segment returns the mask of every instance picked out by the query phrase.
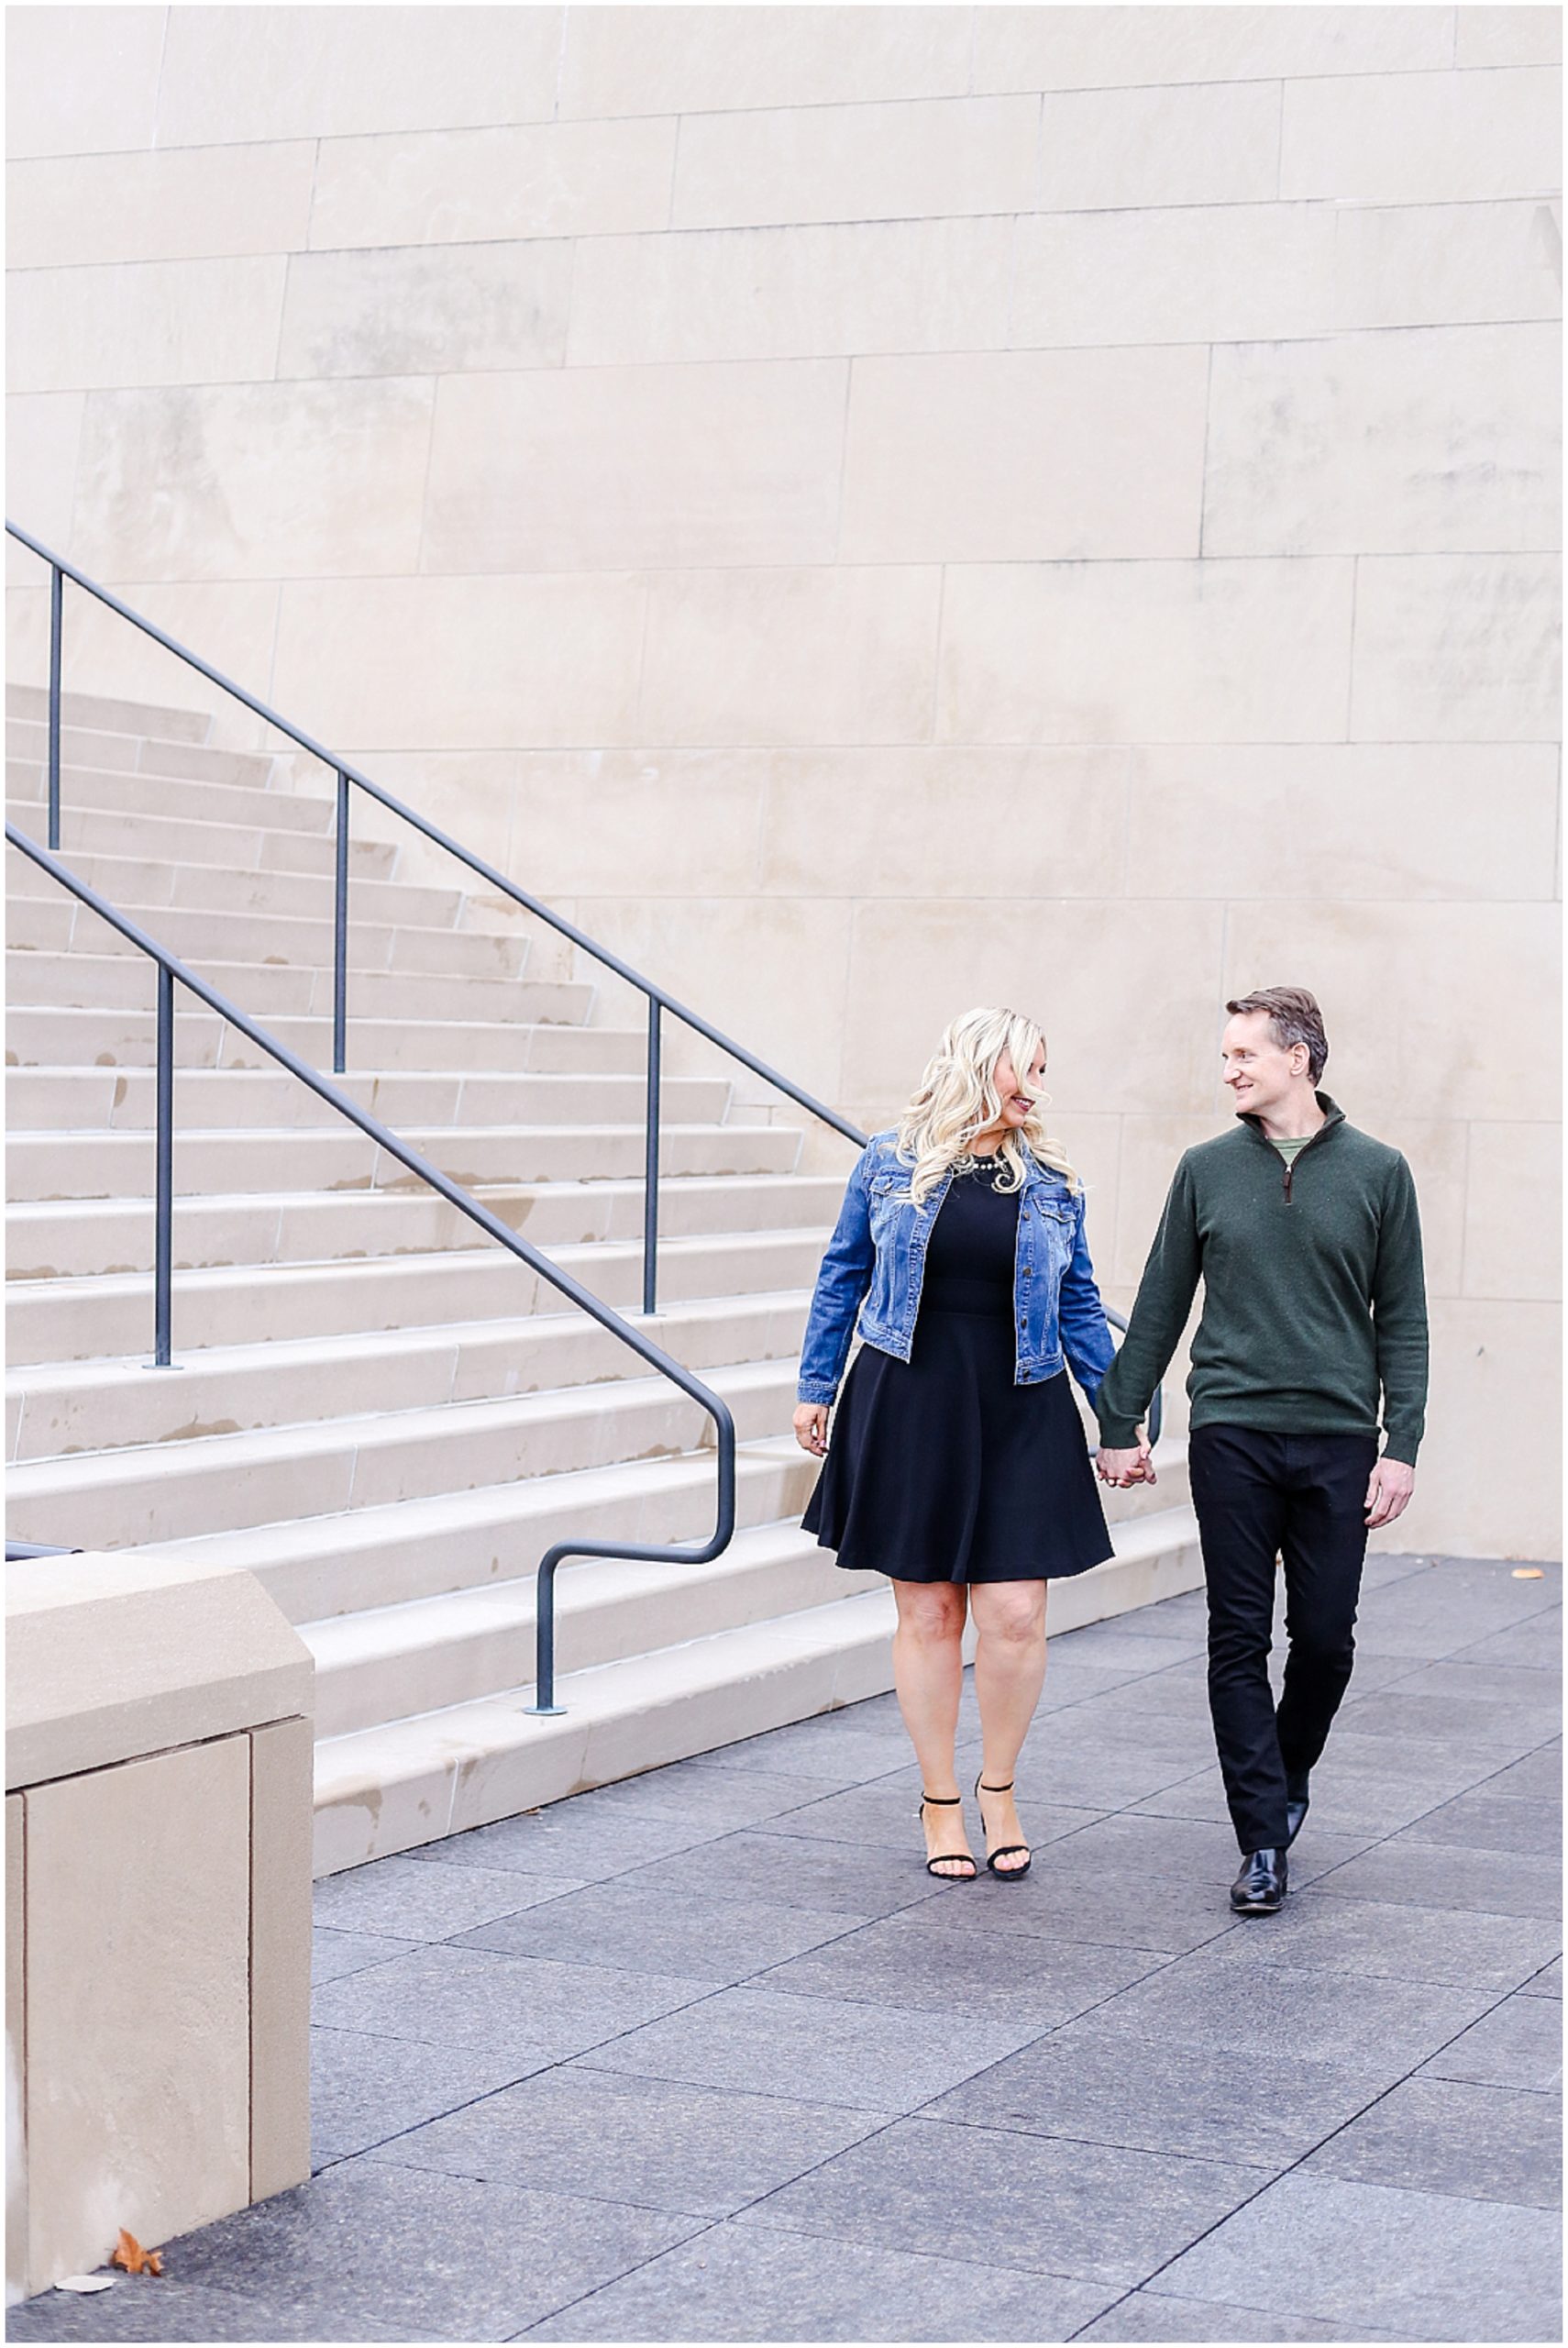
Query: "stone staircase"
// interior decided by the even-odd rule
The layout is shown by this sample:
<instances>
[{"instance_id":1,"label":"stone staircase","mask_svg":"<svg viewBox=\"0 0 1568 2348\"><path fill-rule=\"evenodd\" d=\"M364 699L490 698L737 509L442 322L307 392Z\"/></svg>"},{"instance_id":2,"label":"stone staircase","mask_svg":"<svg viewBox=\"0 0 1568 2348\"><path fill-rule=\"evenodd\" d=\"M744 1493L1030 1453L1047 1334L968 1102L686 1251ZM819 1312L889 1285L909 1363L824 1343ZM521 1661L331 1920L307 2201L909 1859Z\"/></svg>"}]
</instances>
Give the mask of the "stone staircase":
<instances>
[{"instance_id":1,"label":"stone staircase","mask_svg":"<svg viewBox=\"0 0 1568 2348\"><path fill-rule=\"evenodd\" d=\"M561 1569L556 1718L532 1716L534 1568L547 1545L569 1537L701 1542L713 1523L713 1449L705 1414L221 1020L182 994L177 1010L173 1369L150 1368L155 1024L153 966L19 854L8 857L8 1447L13 1539L87 1548L153 1547L172 1573L218 1558L256 1573L317 1657L317 1869L327 1873L878 1691L889 1685L887 1585L844 1573L797 1526L814 1470L789 1434L800 1334L843 1177L800 1171L798 1133L734 1110L724 1075L665 1080L658 1344L723 1393L737 1422L737 1535L705 1567L587 1560ZM644 1030L601 1022L590 982L528 977L529 924L505 899L398 878L395 848L364 839L351 850L350 1093L628 1318L640 1306ZM190 712L69 694L62 737L62 860L302 1056L331 1066L332 801L296 783L291 762L215 743L207 717ZM1164 1446L1157 1492L1117 1496L1117 1560L1053 1594L1062 1629L1196 1584L1196 1544L1178 1444ZM7 703L7 798L17 828L42 839L47 703L38 689L12 687Z\"/></svg>"}]
</instances>

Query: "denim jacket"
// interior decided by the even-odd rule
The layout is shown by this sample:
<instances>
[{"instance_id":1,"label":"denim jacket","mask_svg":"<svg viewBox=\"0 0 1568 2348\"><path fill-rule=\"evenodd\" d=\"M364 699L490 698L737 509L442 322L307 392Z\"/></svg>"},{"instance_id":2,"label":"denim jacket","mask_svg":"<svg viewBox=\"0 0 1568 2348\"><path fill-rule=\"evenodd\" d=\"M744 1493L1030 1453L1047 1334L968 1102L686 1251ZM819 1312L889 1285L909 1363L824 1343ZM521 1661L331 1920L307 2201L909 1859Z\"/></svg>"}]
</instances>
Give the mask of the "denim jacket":
<instances>
[{"instance_id":1,"label":"denim jacket","mask_svg":"<svg viewBox=\"0 0 1568 2348\"><path fill-rule=\"evenodd\" d=\"M819 1272L803 1341L798 1400L830 1405L835 1399L856 1323L863 1341L903 1361L910 1360L932 1228L954 1176L950 1168L917 1209L909 1197L910 1161L899 1156L893 1130L873 1135L849 1177L843 1206ZM1083 1194L1071 1192L1065 1178L1031 1157L1020 1205L1014 1277L1015 1385L1043 1381L1069 1365L1091 1402L1115 1352L1085 1238Z\"/></svg>"}]
</instances>

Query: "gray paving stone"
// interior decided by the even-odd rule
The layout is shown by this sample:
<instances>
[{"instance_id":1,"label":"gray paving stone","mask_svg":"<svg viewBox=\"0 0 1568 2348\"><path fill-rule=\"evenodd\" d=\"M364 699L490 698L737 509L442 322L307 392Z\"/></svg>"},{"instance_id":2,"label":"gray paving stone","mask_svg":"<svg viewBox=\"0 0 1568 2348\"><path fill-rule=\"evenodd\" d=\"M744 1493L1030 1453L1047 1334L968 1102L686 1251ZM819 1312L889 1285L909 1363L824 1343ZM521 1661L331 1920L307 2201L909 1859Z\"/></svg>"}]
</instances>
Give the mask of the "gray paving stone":
<instances>
[{"instance_id":1,"label":"gray paving stone","mask_svg":"<svg viewBox=\"0 0 1568 2348\"><path fill-rule=\"evenodd\" d=\"M1482 1637L1463 1650L1463 1660L1474 1662L1515 1664L1526 1667L1560 1667L1562 1653L1562 1608L1556 1607L1525 1623L1502 1628Z\"/></svg>"},{"instance_id":2,"label":"gray paving stone","mask_svg":"<svg viewBox=\"0 0 1568 2348\"><path fill-rule=\"evenodd\" d=\"M994 2020L1042 2031L1066 2021L1156 1968L1164 1960L1154 1953L1023 1936L983 1934L944 1924L941 1916L920 1913L918 1920L887 1919L779 1966L759 1978L758 1988L839 1999L863 1998L879 2005Z\"/></svg>"},{"instance_id":3,"label":"gray paving stone","mask_svg":"<svg viewBox=\"0 0 1568 2348\"><path fill-rule=\"evenodd\" d=\"M1375 2091L1359 2067L1176 2044L1161 2038L1100 2030L1092 2012L978 2074L925 2109L927 2117L968 2123L1280 2170L1360 2110Z\"/></svg>"},{"instance_id":4,"label":"gray paving stone","mask_svg":"<svg viewBox=\"0 0 1568 2348\"><path fill-rule=\"evenodd\" d=\"M955 2255L915 2256L858 2243L836 2242L826 2257L820 2243L747 2215L718 2225L535 2328L526 2337L537 2341L698 2342L1061 2342L1076 2336L1108 2297L1106 2287Z\"/></svg>"},{"instance_id":5,"label":"gray paving stone","mask_svg":"<svg viewBox=\"0 0 1568 2348\"><path fill-rule=\"evenodd\" d=\"M527 2057L474 2048L427 2045L351 2031L316 2027L311 2032L312 2160L316 2168L337 2162L511 2083L553 2058L538 2053Z\"/></svg>"},{"instance_id":6,"label":"gray paving stone","mask_svg":"<svg viewBox=\"0 0 1568 2348\"><path fill-rule=\"evenodd\" d=\"M594 1886L461 1935L457 1944L729 1986L755 1976L781 1961L856 1928L856 1919L833 1911L658 1889L622 1879Z\"/></svg>"},{"instance_id":7,"label":"gray paving stone","mask_svg":"<svg viewBox=\"0 0 1568 2348\"><path fill-rule=\"evenodd\" d=\"M1516 1995L1502 2001L1433 2055L1423 2066L1423 2075L1541 2091L1556 2089L1562 2078L1562 2031L1561 2012L1551 1999Z\"/></svg>"},{"instance_id":8,"label":"gray paving stone","mask_svg":"<svg viewBox=\"0 0 1568 2348\"><path fill-rule=\"evenodd\" d=\"M320 2320L308 2305L282 2309L240 2292L182 2280L167 2273L160 2278L119 2276L108 2292L83 2297L53 2289L6 2310L6 2337L14 2341L190 2342L320 2342ZM425 2328L401 2328L393 2315L346 2313L337 2318L333 2336L336 2341L418 2341L427 2337Z\"/></svg>"},{"instance_id":9,"label":"gray paving stone","mask_svg":"<svg viewBox=\"0 0 1568 2348\"><path fill-rule=\"evenodd\" d=\"M1114 1617L1068 1634L1074 1663L1084 1660L1102 1669L1110 1668L1143 1676L1204 1653L1207 1636L1205 1623L1194 1619L1168 1623L1152 1611L1137 1622Z\"/></svg>"},{"instance_id":10,"label":"gray paving stone","mask_svg":"<svg viewBox=\"0 0 1568 2348\"><path fill-rule=\"evenodd\" d=\"M1560 1716L1551 1702L1527 1706L1502 1698L1415 1692L1410 1681L1406 1680L1364 1695L1344 1708L1344 1724L1362 1734L1398 1740L1446 1741L1454 1750L1480 1755L1496 1755L1500 1762L1520 1757L1557 1727Z\"/></svg>"},{"instance_id":11,"label":"gray paving stone","mask_svg":"<svg viewBox=\"0 0 1568 2348\"><path fill-rule=\"evenodd\" d=\"M889 2114L699 2087L574 2066L555 2068L399 2138L377 2156L403 2165L701 2216L727 2215L886 2124Z\"/></svg>"},{"instance_id":12,"label":"gray paving stone","mask_svg":"<svg viewBox=\"0 0 1568 2348\"><path fill-rule=\"evenodd\" d=\"M1309 1886L1291 1897L1261 1933L1247 1922L1225 1944L1228 1957L1408 1981L1497 1990L1517 1988L1561 1948L1558 1924L1543 1919L1438 1910L1334 1897L1332 1877L1325 1886Z\"/></svg>"},{"instance_id":13,"label":"gray paving stone","mask_svg":"<svg viewBox=\"0 0 1568 2348\"><path fill-rule=\"evenodd\" d=\"M1520 1994L1560 1999L1562 1996L1562 1959L1560 1955L1551 1966L1544 1967L1529 1980L1520 1985Z\"/></svg>"},{"instance_id":14,"label":"gray paving stone","mask_svg":"<svg viewBox=\"0 0 1568 2348\"><path fill-rule=\"evenodd\" d=\"M1106 2283L1136 2283L1260 2188L1258 2169L917 2119L902 2121L769 2197L758 2209L767 2221L816 2235L917 2251L960 2230L967 2252L1038 2271Z\"/></svg>"},{"instance_id":15,"label":"gray paving stone","mask_svg":"<svg viewBox=\"0 0 1568 2348\"><path fill-rule=\"evenodd\" d=\"M1427 2341L1548 2341L1559 2335L1560 2222L1554 2213L1297 2173L1282 2178L1176 2260L1159 2278L1162 2293L1224 2302L1258 2302L1341 2322L1372 2323Z\"/></svg>"},{"instance_id":16,"label":"gray paving stone","mask_svg":"<svg viewBox=\"0 0 1568 2348\"><path fill-rule=\"evenodd\" d=\"M1038 1847L1032 1867L1021 1883L1002 1884L981 1875L966 1899L928 1903L907 1912L910 1927L922 1930L928 1923L946 1931L1041 1938L1169 1955L1183 1954L1240 1926L1211 1882L1196 1883L1183 1877L1097 1874L1067 1866L1067 1852Z\"/></svg>"},{"instance_id":17,"label":"gray paving stone","mask_svg":"<svg viewBox=\"0 0 1568 2348\"><path fill-rule=\"evenodd\" d=\"M447 1864L437 1856L393 1855L324 1879L315 1885L314 1909L317 1923L368 1933L381 1933L420 1944L439 1941L538 1899L548 1899L579 1888L579 1879L565 1873L520 1879L515 1874L464 1864ZM456 1848L453 1842L432 1847L442 1852Z\"/></svg>"},{"instance_id":18,"label":"gray paving stone","mask_svg":"<svg viewBox=\"0 0 1568 2348\"><path fill-rule=\"evenodd\" d=\"M848 1711L824 1713L725 1748L725 1767L735 1769L758 1768L775 1775L799 1771L811 1778L834 1777L843 1785L865 1782L906 1764L911 1751L907 1736L897 1718L889 1716L870 1726L856 1726Z\"/></svg>"},{"instance_id":19,"label":"gray paving stone","mask_svg":"<svg viewBox=\"0 0 1568 2348\"><path fill-rule=\"evenodd\" d=\"M1469 1661L1527 1662L1551 1656L1552 1634L1548 1619L1556 1609L1520 1593L1541 1590L1542 1585L1503 1583L1511 1595L1501 1597L1498 1592L1441 1587L1444 1567L1422 1580L1410 1578L1364 1596L1356 1625L1357 1653L1394 1654L1431 1661L1461 1656Z\"/></svg>"},{"instance_id":20,"label":"gray paving stone","mask_svg":"<svg viewBox=\"0 0 1568 2348\"><path fill-rule=\"evenodd\" d=\"M1424 2076L1403 2082L1309 2156L1306 2171L1477 2199L1556 2209L1562 2206L1562 2108L1559 2097Z\"/></svg>"},{"instance_id":21,"label":"gray paving stone","mask_svg":"<svg viewBox=\"0 0 1568 2348\"><path fill-rule=\"evenodd\" d=\"M1471 1770L1452 1768L1440 1784L1418 1782L1402 1769L1376 1774L1359 1767L1353 1773L1342 1770L1331 1750L1315 1776L1311 1810L1299 1844L1291 1853L1292 1871L1297 1875L1322 1836L1334 1836L1361 1847L1403 1828L1485 1773L1489 1764L1478 1761ZM1229 1811L1220 1770L1215 1765L1137 1803L1137 1814L1229 1823Z\"/></svg>"},{"instance_id":22,"label":"gray paving stone","mask_svg":"<svg viewBox=\"0 0 1568 2348\"><path fill-rule=\"evenodd\" d=\"M361 2158L215 2224L171 2247L168 2262L186 2279L241 2289L270 2315L314 2317L315 2339L403 2337L469 2342L503 2339L690 2235L697 2221L665 2213L527 2188L515 2188Z\"/></svg>"},{"instance_id":23,"label":"gray paving stone","mask_svg":"<svg viewBox=\"0 0 1568 2348\"><path fill-rule=\"evenodd\" d=\"M1562 1911L1562 1867L1556 1856L1485 1851L1456 1846L1437 1847L1401 1833L1334 1866L1323 1886L1337 1896L1441 1909L1556 1919Z\"/></svg>"},{"instance_id":24,"label":"gray paving stone","mask_svg":"<svg viewBox=\"0 0 1568 2348\"><path fill-rule=\"evenodd\" d=\"M1516 1852L1537 1856L1554 1854L1561 1848L1561 1808L1534 1801L1491 1796L1483 1786L1424 1813L1401 1830L1397 1838L1401 1844L1411 1843L1501 1852Z\"/></svg>"},{"instance_id":25,"label":"gray paving stone","mask_svg":"<svg viewBox=\"0 0 1568 2348\"><path fill-rule=\"evenodd\" d=\"M900 2009L747 1988L723 1991L691 2009L629 2033L594 2051L585 2066L869 2110L905 2112L1028 2042L1032 2029L959 2017L924 2015Z\"/></svg>"},{"instance_id":26,"label":"gray paving stone","mask_svg":"<svg viewBox=\"0 0 1568 2348\"><path fill-rule=\"evenodd\" d=\"M313 2018L320 2024L427 2044L476 2047L522 2057L519 2070L537 2057L563 2058L709 1994L711 1984L463 1947L438 1944L328 1985L313 1994Z\"/></svg>"},{"instance_id":27,"label":"gray paving stone","mask_svg":"<svg viewBox=\"0 0 1568 2348\"><path fill-rule=\"evenodd\" d=\"M703 1842L725 1831L719 1822L689 1811L673 1817L650 1813L635 1816L580 1811L569 1800L451 1836L412 1855L411 1864L517 1873L552 1882L551 1892L620 1875L663 1855Z\"/></svg>"},{"instance_id":28,"label":"gray paving stone","mask_svg":"<svg viewBox=\"0 0 1568 2348\"><path fill-rule=\"evenodd\" d=\"M1377 2342L1404 2339L1408 2335L1371 2330L1360 2324L1348 2328L1297 2314L1172 2298L1145 2288L1122 2297L1112 2309L1077 2335L1079 2340L1096 2342Z\"/></svg>"},{"instance_id":29,"label":"gray paving stone","mask_svg":"<svg viewBox=\"0 0 1568 2348\"><path fill-rule=\"evenodd\" d=\"M951 1888L924 1874L923 1844L913 1833L908 1852L896 1854L820 1839L810 1839L759 1828L741 1832L678 1854L623 1877L626 1883L668 1892L757 1900L843 1914L866 1922L933 1897L949 1896Z\"/></svg>"},{"instance_id":30,"label":"gray paving stone","mask_svg":"<svg viewBox=\"0 0 1568 2348\"><path fill-rule=\"evenodd\" d=\"M591 1818L596 1815L690 1817L712 1833L723 1833L790 1811L840 1789L837 1776L807 1777L795 1770L776 1778L763 1770L726 1768L723 1747L717 1752L666 1766L572 1798L572 1814Z\"/></svg>"},{"instance_id":31,"label":"gray paving stone","mask_svg":"<svg viewBox=\"0 0 1568 2348\"><path fill-rule=\"evenodd\" d=\"M1165 1876L1209 1886L1222 1917L1228 1918L1227 1893L1239 1866L1236 1839L1229 1824L1153 1815L1143 1805L1087 1826L1053 1846L1058 1862L1075 1870L1139 1877ZM1366 1848L1368 1837L1338 1835L1319 1828L1310 1818L1297 1849L1291 1852L1290 1880L1295 1886L1315 1878Z\"/></svg>"},{"instance_id":32,"label":"gray paving stone","mask_svg":"<svg viewBox=\"0 0 1568 2348\"><path fill-rule=\"evenodd\" d=\"M312 1978L313 1987L389 1960L392 1956L407 1953L418 1944L382 1935L354 1933L318 1925L313 1932Z\"/></svg>"},{"instance_id":33,"label":"gray paving stone","mask_svg":"<svg viewBox=\"0 0 1568 2348\"><path fill-rule=\"evenodd\" d=\"M914 1855L923 1866L924 1843L917 1813L920 1791L917 1771L842 1791L767 1821L766 1832L792 1837L834 1842ZM1103 1810L1025 1801L1020 1805L1026 1835L1032 1844L1041 1845L1092 1822ZM980 1820L971 1787L966 1789L962 1817L972 1845L978 1855Z\"/></svg>"},{"instance_id":34,"label":"gray paving stone","mask_svg":"<svg viewBox=\"0 0 1568 2348\"><path fill-rule=\"evenodd\" d=\"M1485 1791L1491 1797L1537 1800L1561 1806L1563 1797L1563 1756L1560 1737L1500 1771L1485 1781Z\"/></svg>"},{"instance_id":35,"label":"gray paving stone","mask_svg":"<svg viewBox=\"0 0 1568 2348\"><path fill-rule=\"evenodd\" d=\"M1367 1556L1364 1563L1362 1585L1364 1590L1380 1589L1395 1581L1409 1579L1433 1571L1432 1560L1428 1556L1412 1553L1374 1551Z\"/></svg>"},{"instance_id":36,"label":"gray paving stone","mask_svg":"<svg viewBox=\"0 0 1568 2348\"><path fill-rule=\"evenodd\" d=\"M1164 1674L1142 1672L1068 1657L1068 1647L1076 1633L1049 1642L1047 1671L1037 1722L1068 1709L1079 1709L1133 1686L1153 1685Z\"/></svg>"},{"instance_id":37,"label":"gray paving stone","mask_svg":"<svg viewBox=\"0 0 1568 2348\"><path fill-rule=\"evenodd\" d=\"M1458 1657L1419 1667L1399 1682L1399 1691L1417 1697L1449 1695L1473 1700L1509 1702L1526 1712L1542 1711L1559 1716L1543 1731L1546 1737L1556 1733L1560 1726L1562 1682L1561 1668L1555 1660L1537 1667L1492 1661L1472 1661L1462 1653Z\"/></svg>"},{"instance_id":38,"label":"gray paving stone","mask_svg":"<svg viewBox=\"0 0 1568 2348\"><path fill-rule=\"evenodd\" d=\"M1353 1997L1347 1997L1342 1977L1235 1955L1228 1940L1172 1962L1160 1972L1115 1996L1096 2011L1096 2029L1130 2031L1140 2037L1167 2038L1173 2044L1309 2058L1362 2068L1374 2091L1424 2060L1475 2020L1491 2002L1488 1992L1357 1977ZM1248 1919L1247 1933L1266 1937L1277 1917Z\"/></svg>"}]
</instances>

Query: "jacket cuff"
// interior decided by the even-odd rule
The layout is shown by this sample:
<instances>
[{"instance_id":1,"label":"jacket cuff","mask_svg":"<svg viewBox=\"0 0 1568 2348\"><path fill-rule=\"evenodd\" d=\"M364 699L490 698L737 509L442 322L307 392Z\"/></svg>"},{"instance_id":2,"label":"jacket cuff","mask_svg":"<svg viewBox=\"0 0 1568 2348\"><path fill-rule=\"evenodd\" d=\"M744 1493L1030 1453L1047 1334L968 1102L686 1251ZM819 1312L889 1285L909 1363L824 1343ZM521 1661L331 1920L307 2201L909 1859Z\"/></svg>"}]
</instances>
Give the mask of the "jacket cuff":
<instances>
[{"instance_id":1,"label":"jacket cuff","mask_svg":"<svg viewBox=\"0 0 1568 2348\"><path fill-rule=\"evenodd\" d=\"M835 1398L836 1385L820 1381L802 1380L798 1388L797 1401L801 1403L832 1405Z\"/></svg>"}]
</instances>

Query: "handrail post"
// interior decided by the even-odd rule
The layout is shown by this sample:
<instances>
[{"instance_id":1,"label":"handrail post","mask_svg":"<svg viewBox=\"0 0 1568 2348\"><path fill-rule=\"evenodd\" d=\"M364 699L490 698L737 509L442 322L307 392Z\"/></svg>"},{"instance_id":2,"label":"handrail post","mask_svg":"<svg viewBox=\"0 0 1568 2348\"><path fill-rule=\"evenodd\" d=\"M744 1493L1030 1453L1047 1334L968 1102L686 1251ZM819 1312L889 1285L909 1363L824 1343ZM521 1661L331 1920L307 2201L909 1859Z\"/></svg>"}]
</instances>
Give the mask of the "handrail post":
<instances>
[{"instance_id":1,"label":"handrail post","mask_svg":"<svg viewBox=\"0 0 1568 2348\"><path fill-rule=\"evenodd\" d=\"M658 998L650 993L648 1000L648 1027L646 1069L646 1128L643 1258L643 1313L651 1316L657 1312L657 1264L658 1206L661 1026L662 1007Z\"/></svg>"},{"instance_id":2,"label":"handrail post","mask_svg":"<svg viewBox=\"0 0 1568 2348\"><path fill-rule=\"evenodd\" d=\"M554 1677L555 1651L555 1576L558 1566L568 1551L559 1545L548 1550L539 1566L536 1581L536 1658L535 1702L525 1709L532 1714L541 1716L561 1716L565 1710L555 1702Z\"/></svg>"},{"instance_id":3,"label":"handrail post","mask_svg":"<svg viewBox=\"0 0 1568 2348\"><path fill-rule=\"evenodd\" d=\"M50 567L50 615L49 697L48 795L48 847L57 853L61 844L61 701L63 578L58 564Z\"/></svg>"},{"instance_id":4,"label":"handrail post","mask_svg":"<svg viewBox=\"0 0 1568 2348\"><path fill-rule=\"evenodd\" d=\"M166 964L158 964L157 1014L155 1262L155 1367L171 1367L171 1248L173 1101L174 980Z\"/></svg>"},{"instance_id":5,"label":"handrail post","mask_svg":"<svg viewBox=\"0 0 1568 2348\"><path fill-rule=\"evenodd\" d=\"M341 769L337 774L336 847L334 955L333 1066L335 1074L346 1073L347 984L347 959L348 905L349 779Z\"/></svg>"}]
</instances>

